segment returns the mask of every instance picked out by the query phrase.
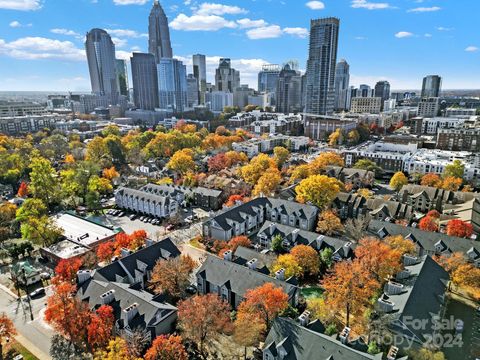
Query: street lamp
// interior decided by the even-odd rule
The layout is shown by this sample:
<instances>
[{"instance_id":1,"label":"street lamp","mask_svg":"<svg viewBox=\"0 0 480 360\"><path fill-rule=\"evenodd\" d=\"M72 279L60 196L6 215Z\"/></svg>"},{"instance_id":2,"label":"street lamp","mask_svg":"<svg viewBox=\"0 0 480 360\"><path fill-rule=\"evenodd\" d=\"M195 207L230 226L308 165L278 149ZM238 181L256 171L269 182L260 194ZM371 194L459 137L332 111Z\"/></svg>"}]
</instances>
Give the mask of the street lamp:
<instances>
[{"instance_id":1,"label":"street lamp","mask_svg":"<svg viewBox=\"0 0 480 360\"><path fill-rule=\"evenodd\" d=\"M29 306L30 314L31 321L35 320L34 319L31 302L30 300L30 296L28 292L28 287L26 273L25 267L22 267L22 271L25 285L25 290L27 298L27 301Z\"/></svg>"}]
</instances>

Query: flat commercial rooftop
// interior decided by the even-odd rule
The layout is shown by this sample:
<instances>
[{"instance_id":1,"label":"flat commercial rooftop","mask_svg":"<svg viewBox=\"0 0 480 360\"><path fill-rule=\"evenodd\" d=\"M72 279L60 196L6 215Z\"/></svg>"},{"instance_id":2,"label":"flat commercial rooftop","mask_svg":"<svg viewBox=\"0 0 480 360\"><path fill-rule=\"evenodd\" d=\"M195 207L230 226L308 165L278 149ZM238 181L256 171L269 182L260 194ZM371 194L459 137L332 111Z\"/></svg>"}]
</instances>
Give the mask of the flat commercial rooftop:
<instances>
[{"instance_id":1,"label":"flat commercial rooftop","mask_svg":"<svg viewBox=\"0 0 480 360\"><path fill-rule=\"evenodd\" d=\"M89 248L80 245L68 240L62 240L62 241L43 249L43 250L56 256L61 259L69 259L73 257L81 256L88 252Z\"/></svg>"},{"instance_id":2,"label":"flat commercial rooftop","mask_svg":"<svg viewBox=\"0 0 480 360\"><path fill-rule=\"evenodd\" d=\"M59 214L53 217L53 219L57 225L64 230L64 235L66 239L88 246L108 237L114 236L116 232L106 227L70 214L67 213L63 214Z\"/></svg>"}]
</instances>

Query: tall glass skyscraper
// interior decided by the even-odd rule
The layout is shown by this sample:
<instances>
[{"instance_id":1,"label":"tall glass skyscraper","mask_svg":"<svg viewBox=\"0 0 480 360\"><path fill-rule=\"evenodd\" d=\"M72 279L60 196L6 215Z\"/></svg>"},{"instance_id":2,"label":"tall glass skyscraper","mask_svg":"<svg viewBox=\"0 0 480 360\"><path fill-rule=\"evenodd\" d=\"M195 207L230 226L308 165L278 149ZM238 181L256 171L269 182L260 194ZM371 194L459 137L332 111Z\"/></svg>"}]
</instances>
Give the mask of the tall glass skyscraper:
<instances>
[{"instance_id":1,"label":"tall glass skyscraper","mask_svg":"<svg viewBox=\"0 0 480 360\"><path fill-rule=\"evenodd\" d=\"M302 76L300 72L291 68L290 64L286 64L281 71L277 79L276 98L276 111L284 114L302 112Z\"/></svg>"},{"instance_id":2,"label":"tall glass skyscraper","mask_svg":"<svg viewBox=\"0 0 480 360\"><path fill-rule=\"evenodd\" d=\"M107 95L118 96L119 90L118 78L116 74L115 57L115 47L110 36L105 30L95 28L86 34L85 48L89 69L92 91L94 94L101 95Z\"/></svg>"},{"instance_id":3,"label":"tall glass skyscraper","mask_svg":"<svg viewBox=\"0 0 480 360\"><path fill-rule=\"evenodd\" d=\"M157 68L155 58L153 54L139 53L133 53L131 59L131 65L132 73L134 102L136 107L145 110L153 110L159 107L158 86Z\"/></svg>"},{"instance_id":4,"label":"tall glass skyscraper","mask_svg":"<svg viewBox=\"0 0 480 360\"><path fill-rule=\"evenodd\" d=\"M171 58L173 57L168 24L168 20L163 9L157 0L155 0L149 16L149 53L155 55L156 63L159 64L161 58Z\"/></svg>"},{"instance_id":5,"label":"tall glass skyscraper","mask_svg":"<svg viewBox=\"0 0 480 360\"><path fill-rule=\"evenodd\" d=\"M430 76L426 76L423 80L421 96L423 98L439 97L440 95L441 89L442 79L440 76L436 75L428 75Z\"/></svg>"},{"instance_id":6,"label":"tall glass skyscraper","mask_svg":"<svg viewBox=\"0 0 480 360\"><path fill-rule=\"evenodd\" d=\"M324 18L311 21L309 52L309 57L307 62L305 94L305 109L306 113L316 115L325 115L330 114L334 111L335 97L335 75L338 41L338 37L340 21L336 18Z\"/></svg>"},{"instance_id":7,"label":"tall glass skyscraper","mask_svg":"<svg viewBox=\"0 0 480 360\"><path fill-rule=\"evenodd\" d=\"M196 79L198 83L199 99L200 104L205 104L205 95L207 86L206 63L206 59L205 55L200 54L196 54L192 56L193 64L193 74Z\"/></svg>"},{"instance_id":8,"label":"tall glass skyscraper","mask_svg":"<svg viewBox=\"0 0 480 360\"><path fill-rule=\"evenodd\" d=\"M119 87L120 94L123 95L128 96L128 90L129 92L128 85L128 77L126 61L122 59L116 59L115 63L116 67L116 74L118 79Z\"/></svg>"},{"instance_id":9,"label":"tall glass skyscraper","mask_svg":"<svg viewBox=\"0 0 480 360\"><path fill-rule=\"evenodd\" d=\"M281 69L279 65L269 64L267 65L263 65L261 70L258 75L258 92L264 92L275 93L277 86L277 82Z\"/></svg>"},{"instance_id":10,"label":"tall glass skyscraper","mask_svg":"<svg viewBox=\"0 0 480 360\"><path fill-rule=\"evenodd\" d=\"M240 87L240 72L231 67L231 59L227 58L221 58L219 61L219 65L216 70L215 79L216 91L233 92Z\"/></svg>"},{"instance_id":11,"label":"tall glass skyscraper","mask_svg":"<svg viewBox=\"0 0 480 360\"><path fill-rule=\"evenodd\" d=\"M159 97L160 108L164 110L171 111L175 113L180 113L184 111L187 106L187 77L186 66L179 60L171 58L161 58L159 64L157 65Z\"/></svg>"},{"instance_id":12,"label":"tall glass skyscraper","mask_svg":"<svg viewBox=\"0 0 480 360\"><path fill-rule=\"evenodd\" d=\"M345 59L343 59L338 62L336 66L335 83L335 110L339 111L343 111L348 109L347 104L349 88L349 82L350 78L349 71L349 65Z\"/></svg>"}]
</instances>

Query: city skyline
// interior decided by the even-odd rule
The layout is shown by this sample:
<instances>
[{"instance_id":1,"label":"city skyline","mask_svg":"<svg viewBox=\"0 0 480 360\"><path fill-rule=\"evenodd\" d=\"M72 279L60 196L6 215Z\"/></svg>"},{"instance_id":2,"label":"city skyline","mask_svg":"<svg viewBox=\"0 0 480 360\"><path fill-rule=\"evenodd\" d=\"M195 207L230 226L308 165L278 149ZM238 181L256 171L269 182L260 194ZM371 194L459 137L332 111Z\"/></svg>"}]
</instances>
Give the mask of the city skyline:
<instances>
[{"instance_id":1,"label":"city skyline","mask_svg":"<svg viewBox=\"0 0 480 360\"><path fill-rule=\"evenodd\" d=\"M478 50L480 43L468 29L468 21L480 4L469 4L471 11L462 13L462 22L455 14L463 8L452 0L370 1L365 0L283 1L272 0L242 1L225 0L213 3L187 0L181 3L165 0L160 2L168 18L174 57L185 62L188 74L193 72L191 54L206 54L207 81L214 82L214 71L221 56L232 58L232 67L241 72L241 83L257 88L258 73L264 64L281 64L295 58L304 73L308 54L308 33L310 19L334 16L341 20L338 50L338 59L345 58L350 65L351 85L367 84L373 87L378 80L389 80L392 89L421 89L423 76L437 73L443 77L443 89L479 89ZM129 60L133 51L148 51L148 18L153 2L145 0L108 0L100 2L88 1L57 3L50 1L16 0L5 2L0 0L0 13L7 21L0 25L0 77L4 80L0 86L0 91L13 90L90 91L88 69L83 44L86 32L93 28L104 28L111 36L116 47L117 57ZM88 12L89 17L69 17L70 12L81 14Z\"/></svg>"}]
</instances>

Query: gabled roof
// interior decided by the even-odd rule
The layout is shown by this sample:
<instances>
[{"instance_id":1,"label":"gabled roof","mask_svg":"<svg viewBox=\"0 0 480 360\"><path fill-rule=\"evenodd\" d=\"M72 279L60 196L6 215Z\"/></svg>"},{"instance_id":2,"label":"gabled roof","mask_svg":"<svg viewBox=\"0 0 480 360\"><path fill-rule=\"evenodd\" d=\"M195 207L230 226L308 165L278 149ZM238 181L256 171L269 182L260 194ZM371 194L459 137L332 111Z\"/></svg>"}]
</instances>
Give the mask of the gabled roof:
<instances>
[{"instance_id":1,"label":"gabled roof","mask_svg":"<svg viewBox=\"0 0 480 360\"><path fill-rule=\"evenodd\" d=\"M281 346L287 351L287 355L282 359L287 360L310 360L314 359L323 360L329 359L338 360L382 360L382 353L374 355L358 351L329 336L311 330L296 323L291 319L285 318L277 318L274 322L272 327L265 341L265 349L269 349L274 355Z\"/></svg>"},{"instance_id":2,"label":"gabled roof","mask_svg":"<svg viewBox=\"0 0 480 360\"><path fill-rule=\"evenodd\" d=\"M140 199L145 201L154 203L162 205L168 205L171 201L175 201L168 196L162 195L157 195L157 194L129 188L122 187L117 190L118 194Z\"/></svg>"},{"instance_id":3,"label":"gabled roof","mask_svg":"<svg viewBox=\"0 0 480 360\"><path fill-rule=\"evenodd\" d=\"M247 291L263 285L266 283L273 283L275 286L280 287L288 294L292 294L297 288L296 286L289 283L275 278L231 261L225 260L213 255L209 254L199 270L197 271L197 275L205 279L209 282L218 286L221 286L228 283L232 292L243 297Z\"/></svg>"},{"instance_id":4,"label":"gabled roof","mask_svg":"<svg viewBox=\"0 0 480 360\"><path fill-rule=\"evenodd\" d=\"M391 217L398 218L410 218L413 214L413 210L411 206L395 201L385 200L381 198L374 198L372 199L368 199L366 203L366 207L370 210L370 214L374 215L380 212L384 212L386 214Z\"/></svg>"},{"instance_id":5,"label":"gabled roof","mask_svg":"<svg viewBox=\"0 0 480 360\"><path fill-rule=\"evenodd\" d=\"M241 265L246 265L247 262L253 259L257 259L257 264L256 262L257 269L264 269L268 270L275 261L276 257L274 254L262 253L250 248L239 246L234 253L235 261Z\"/></svg>"}]
</instances>

